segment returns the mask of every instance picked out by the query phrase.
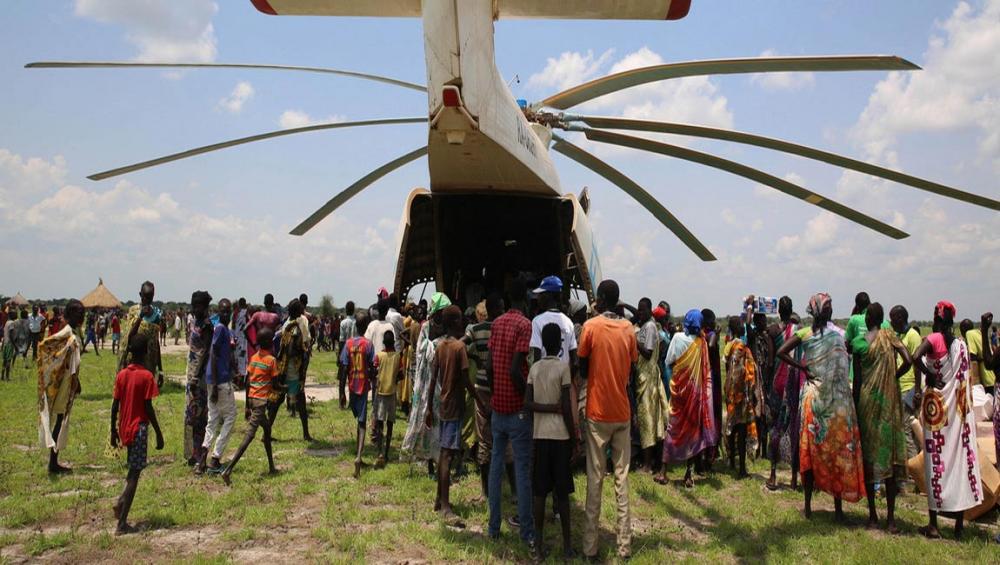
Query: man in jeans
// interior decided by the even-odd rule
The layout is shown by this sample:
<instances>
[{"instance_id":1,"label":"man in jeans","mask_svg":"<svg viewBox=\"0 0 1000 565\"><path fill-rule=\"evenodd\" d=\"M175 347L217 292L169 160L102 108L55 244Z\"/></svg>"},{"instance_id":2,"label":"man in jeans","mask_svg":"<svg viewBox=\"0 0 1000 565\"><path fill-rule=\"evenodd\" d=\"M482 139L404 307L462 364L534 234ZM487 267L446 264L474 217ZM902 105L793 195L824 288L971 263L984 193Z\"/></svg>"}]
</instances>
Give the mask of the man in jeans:
<instances>
[{"instance_id":1,"label":"man in jeans","mask_svg":"<svg viewBox=\"0 0 1000 565\"><path fill-rule=\"evenodd\" d=\"M208 416L203 445L205 450L212 449L213 439L214 446L207 471L212 474L218 474L222 472L221 460L235 422L236 410L232 379L235 372L231 332L228 326L231 318L232 308L230 299L221 299L218 308L218 322L214 325L205 380L209 391ZM204 460L199 464L204 465Z\"/></svg>"},{"instance_id":2,"label":"man in jeans","mask_svg":"<svg viewBox=\"0 0 1000 565\"><path fill-rule=\"evenodd\" d=\"M616 281L606 280L598 286L596 307L599 315L584 324L578 345L578 352L581 376L587 380L587 394L585 435L587 459L586 521L583 536L584 556L591 560L597 557L598 530L605 465L606 449L609 445L614 468L615 491L617 502L617 554L624 559L630 557L631 531L628 478L630 455L630 423L632 416L627 390L638 358L637 339L631 324L613 312L619 301L620 291Z\"/></svg>"},{"instance_id":3,"label":"man in jeans","mask_svg":"<svg viewBox=\"0 0 1000 565\"><path fill-rule=\"evenodd\" d=\"M501 521L501 483L504 466L504 456L509 442L513 445L518 509L521 539L528 544L534 555L537 551L533 524L531 483L532 419L523 406L528 371L527 360L532 329L530 320L525 317L526 286L522 280L516 280L511 284L510 309L493 322L488 347L492 363L488 365L487 379L492 384L491 419L493 442L488 485L489 519L488 534L493 539L499 538Z\"/></svg>"}]
</instances>

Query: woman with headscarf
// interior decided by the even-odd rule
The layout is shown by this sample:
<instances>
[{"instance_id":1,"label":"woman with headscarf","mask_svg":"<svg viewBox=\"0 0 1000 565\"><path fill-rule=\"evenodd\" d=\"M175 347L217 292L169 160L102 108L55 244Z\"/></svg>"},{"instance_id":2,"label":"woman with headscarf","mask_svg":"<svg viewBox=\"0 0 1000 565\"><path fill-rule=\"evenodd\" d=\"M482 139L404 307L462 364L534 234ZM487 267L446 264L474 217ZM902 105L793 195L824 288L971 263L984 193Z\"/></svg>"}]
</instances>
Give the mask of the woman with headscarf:
<instances>
[{"instance_id":1,"label":"woman with headscarf","mask_svg":"<svg viewBox=\"0 0 1000 565\"><path fill-rule=\"evenodd\" d=\"M433 396L434 404L432 410L434 415L432 428L426 426L428 391L436 368L436 353L437 345L444 334L442 311L452 303L444 293L437 292L431 298L428 321L422 325L416 344L416 366L408 425L401 448L402 454L412 460L426 460L428 464L428 473L434 478L434 463L440 455L440 390L436 390Z\"/></svg>"},{"instance_id":2,"label":"woman with headscarf","mask_svg":"<svg viewBox=\"0 0 1000 565\"><path fill-rule=\"evenodd\" d=\"M926 386L922 395L920 378L916 384L916 398L920 400L924 437L925 477L929 508L929 524L919 529L927 538L941 538L936 521L939 512L955 513L955 538L960 540L963 528L964 511L982 504L983 496L977 449L975 420L972 408L972 384L969 377L970 360L966 344L954 336L953 329L956 310L952 302L942 301L935 306L932 333L926 337L913 353L913 361L918 372L926 376Z\"/></svg>"},{"instance_id":3,"label":"woman with headscarf","mask_svg":"<svg viewBox=\"0 0 1000 565\"><path fill-rule=\"evenodd\" d=\"M673 370L670 386L671 398L667 436L664 441L663 458L664 463L685 461L687 465L684 481L685 487L693 487L692 466L696 458L706 449L716 444L715 432L716 426L712 406L712 393L707 342L701 333L703 318L701 311L691 309L684 317L684 333L675 334L671 341L665 361ZM661 484L666 484L665 467L654 480Z\"/></svg>"},{"instance_id":4,"label":"woman with headscarf","mask_svg":"<svg viewBox=\"0 0 1000 565\"><path fill-rule=\"evenodd\" d=\"M863 457L869 513L868 528L876 528L878 520L875 504L874 482L883 481L886 488L887 508L887 532L898 533L894 520L895 500L897 492L897 479L904 478L907 459L901 395L897 380L908 371L911 365L909 353L892 329L880 328L884 318L884 311L880 303L876 302L868 306L866 313L866 331L854 345L854 390L861 431ZM904 361L897 368L896 355Z\"/></svg>"},{"instance_id":5,"label":"woman with headscarf","mask_svg":"<svg viewBox=\"0 0 1000 565\"><path fill-rule=\"evenodd\" d=\"M856 502L866 495L865 489L859 428L849 380L849 360L842 331L830 321L832 317L832 300L828 294L820 293L810 299L807 311L814 318L811 327L798 330L780 348L777 355L783 362L803 372L806 380L801 395L801 433L799 447L805 502L804 515L811 519L811 501L814 488L829 493L834 497L837 521L844 521L842 501ZM801 346L803 355L801 361L796 361L791 354Z\"/></svg>"}]
</instances>

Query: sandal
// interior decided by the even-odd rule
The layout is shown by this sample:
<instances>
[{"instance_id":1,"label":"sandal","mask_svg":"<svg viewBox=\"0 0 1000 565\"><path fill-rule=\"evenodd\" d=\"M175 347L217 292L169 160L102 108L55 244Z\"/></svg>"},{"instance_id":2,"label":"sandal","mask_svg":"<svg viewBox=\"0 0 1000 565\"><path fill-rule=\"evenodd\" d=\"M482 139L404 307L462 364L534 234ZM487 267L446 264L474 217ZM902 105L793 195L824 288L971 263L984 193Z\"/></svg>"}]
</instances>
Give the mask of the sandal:
<instances>
[{"instance_id":1,"label":"sandal","mask_svg":"<svg viewBox=\"0 0 1000 565\"><path fill-rule=\"evenodd\" d=\"M665 485L669 484L669 481L665 475L658 475L653 478L654 482L661 485Z\"/></svg>"}]
</instances>

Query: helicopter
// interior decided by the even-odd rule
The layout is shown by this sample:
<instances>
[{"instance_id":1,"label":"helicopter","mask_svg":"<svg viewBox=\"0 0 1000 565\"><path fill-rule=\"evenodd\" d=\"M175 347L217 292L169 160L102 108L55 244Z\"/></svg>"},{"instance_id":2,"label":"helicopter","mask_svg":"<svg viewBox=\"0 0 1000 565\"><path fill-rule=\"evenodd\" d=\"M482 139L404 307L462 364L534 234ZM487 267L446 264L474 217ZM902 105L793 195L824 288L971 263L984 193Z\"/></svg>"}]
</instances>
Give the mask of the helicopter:
<instances>
[{"instance_id":1,"label":"helicopter","mask_svg":"<svg viewBox=\"0 0 1000 565\"><path fill-rule=\"evenodd\" d=\"M360 192L394 170L424 157L428 158L429 186L412 190L404 205L393 291L404 297L417 285L432 283L465 306L479 301L486 289L505 289L513 278L557 274L565 281L564 292L583 291L592 300L603 275L589 216L590 201L586 188L578 195L563 191L551 154L556 152L594 172L635 200L704 262L717 258L675 215L645 189L616 168L567 139L567 133L583 134L590 141L643 151L700 164L742 176L896 240L909 237L904 231L788 180L709 153L621 132L662 133L749 145L787 153L886 179L937 195L1000 211L1000 201L827 151L752 133L692 124L573 114L569 110L593 99L644 84L695 76L788 72L917 71L920 67L896 55L761 57L675 62L626 70L595 79L535 101L517 100L495 64L494 22L502 18L645 20L681 20L690 12L691 0L286 0L250 0L255 9L269 15L393 17L422 18L427 81L424 85L366 72L340 69L269 64L223 63L43 61L26 64L26 68L230 68L322 73L378 82L427 93L426 115L314 124L219 142L96 173L87 178L101 180L236 146L299 133L357 127L427 124L427 143L390 160L336 194L292 230L293 236L302 236ZM475 239L455 235L476 233Z\"/></svg>"}]
</instances>

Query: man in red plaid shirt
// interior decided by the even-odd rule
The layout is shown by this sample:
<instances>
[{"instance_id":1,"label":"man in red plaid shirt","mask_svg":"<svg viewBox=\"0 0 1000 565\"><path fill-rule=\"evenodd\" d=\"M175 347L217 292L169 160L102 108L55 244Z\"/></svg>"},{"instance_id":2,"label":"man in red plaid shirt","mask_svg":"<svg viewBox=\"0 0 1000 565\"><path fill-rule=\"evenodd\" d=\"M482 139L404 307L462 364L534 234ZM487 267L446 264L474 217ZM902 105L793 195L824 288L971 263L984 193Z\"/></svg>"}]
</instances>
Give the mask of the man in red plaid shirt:
<instances>
[{"instance_id":1,"label":"man in red plaid shirt","mask_svg":"<svg viewBox=\"0 0 1000 565\"><path fill-rule=\"evenodd\" d=\"M493 322L488 346L493 363L487 367L487 377L493 387L491 422L493 441L488 488L489 510L489 536L494 539L499 538L501 519L501 481L504 468L504 456L509 441L513 449L520 530L521 539L528 544L533 553L537 552L532 511L531 471L532 419L524 408L524 396L528 371L527 357L532 329L530 320L524 316L527 288L523 280L515 280L510 287L510 309Z\"/></svg>"}]
</instances>

